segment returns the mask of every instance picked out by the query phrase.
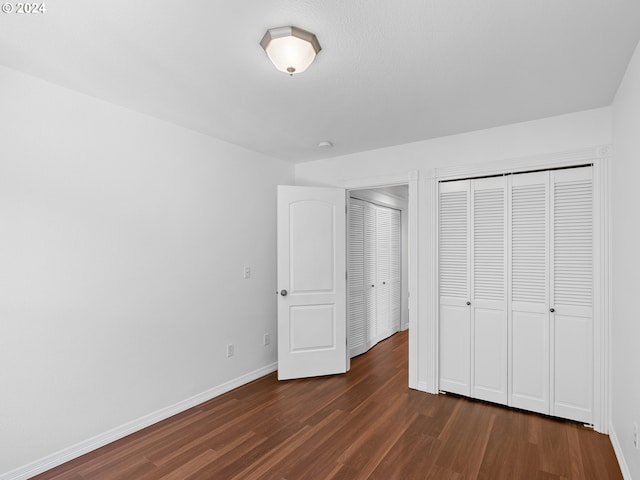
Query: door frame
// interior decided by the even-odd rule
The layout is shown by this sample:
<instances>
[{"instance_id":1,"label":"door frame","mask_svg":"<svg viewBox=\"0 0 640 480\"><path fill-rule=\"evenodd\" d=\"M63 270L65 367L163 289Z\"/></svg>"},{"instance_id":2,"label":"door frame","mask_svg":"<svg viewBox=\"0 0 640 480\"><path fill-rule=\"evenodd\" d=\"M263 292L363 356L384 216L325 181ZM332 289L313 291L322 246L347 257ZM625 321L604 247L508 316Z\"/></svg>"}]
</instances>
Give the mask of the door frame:
<instances>
[{"instance_id":1,"label":"door frame","mask_svg":"<svg viewBox=\"0 0 640 480\"><path fill-rule=\"evenodd\" d=\"M423 329L419 324L418 273L421 269L418 263L418 189L419 175L418 170L403 173L366 178L350 179L339 182L335 185L347 190L347 198L350 190L370 189L398 185L408 185L407 214L407 249L408 283L407 287L409 314L408 322L409 326L409 364L408 384L409 388L426 391L426 387L419 377L420 371L419 365L423 364L419 354L420 334Z\"/></svg>"},{"instance_id":2,"label":"door frame","mask_svg":"<svg viewBox=\"0 0 640 480\"><path fill-rule=\"evenodd\" d=\"M429 304L434 305L435 316L427 321L427 327L433 334L422 347L428 350L432 368L428 373L436 392L439 384L438 305L438 244L437 240L438 222L438 181L451 180L483 176L567 167L588 164L593 164L593 266L594 270L593 327L593 427L598 432L608 434L610 421L610 400L609 381L610 351L609 347L611 310L610 293L611 284L610 215L610 177L612 150L610 145L602 145L582 149L548 154L531 157L522 157L462 167L437 168L434 175L428 179L428 188L431 192L431 201L428 207L429 228L434 234L428 248L429 263L434 266L434 288L429 289L424 300Z\"/></svg>"}]
</instances>

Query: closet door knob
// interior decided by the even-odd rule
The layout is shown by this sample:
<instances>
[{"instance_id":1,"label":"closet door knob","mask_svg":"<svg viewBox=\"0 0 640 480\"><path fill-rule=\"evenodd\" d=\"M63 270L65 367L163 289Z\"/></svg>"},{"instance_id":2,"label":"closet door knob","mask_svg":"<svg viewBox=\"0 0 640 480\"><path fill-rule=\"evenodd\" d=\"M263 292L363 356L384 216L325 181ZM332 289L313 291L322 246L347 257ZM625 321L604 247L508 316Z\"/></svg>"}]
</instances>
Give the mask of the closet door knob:
<instances>
[{"instance_id":1,"label":"closet door knob","mask_svg":"<svg viewBox=\"0 0 640 480\"><path fill-rule=\"evenodd\" d=\"M288 293L286 289L282 289L284 290L281 290L280 295L284 297L285 295L286 297Z\"/></svg>"},{"instance_id":2,"label":"closet door knob","mask_svg":"<svg viewBox=\"0 0 640 480\"><path fill-rule=\"evenodd\" d=\"M374 283L373 285L372 283L371 287L375 287Z\"/></svg>"},{"instance_id":3,"label":"closet door knob","mask_svg":"<svg viewBox=\"0 0 640 480\"><path fill-rule=\"evenodd\" d=\"M550 308L549 310L551 313L555 312L555 309L554 308Z\"/></svg>"},{"instance_id":4,"label":"closet door knob","mask_svg":"<svg viewBox=\"0 0 640 480\"><path fill-rule=\"evenodd\" d=\"M386 285L386 282L382 282L383 285Z\"/></svg>"},{"instance_id":5,"label":"closet door knob","mask_svg":"<svg viewBox=\"0 0 640 480\"><path fill-rule=\"evenodd\" d=\"M466 303L467 306L470 306L471 304L470 300L469 302L468 300Z\"/></svg>"}]
</instances>

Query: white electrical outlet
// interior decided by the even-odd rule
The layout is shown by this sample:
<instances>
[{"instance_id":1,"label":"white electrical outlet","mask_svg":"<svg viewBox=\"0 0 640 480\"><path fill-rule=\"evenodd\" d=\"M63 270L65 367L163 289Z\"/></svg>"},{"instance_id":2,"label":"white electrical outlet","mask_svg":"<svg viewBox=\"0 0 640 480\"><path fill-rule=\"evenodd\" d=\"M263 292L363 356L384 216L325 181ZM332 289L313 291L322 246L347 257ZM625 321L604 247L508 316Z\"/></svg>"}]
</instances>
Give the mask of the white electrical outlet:
<instances>
[{"instance_id":1,"label":"white electrical outlet","mask_svg":"<svg viewBox=\"0 0 640 480\"><path fill-rule=\"evenodd\" d=\"M266 346L270 344L270 335L269 333L265 333L264 335L264 339L263 341L265 346Z\"/></svg>"},{"instance_id":2,"label":"white electrical outlet","mask_svg":"<svg viewBox=\"0 0 640 480\"><path fill-rule=\"evenodd\" d=\"M640 449L640 445L639 432L638 424L636 421L633 425L633 442L636 449Z\"/></svg>"},{"instance_id":3,"label":"white electrical outlet","mask_svg":"<svg viewBox=\"0 0 640 480\"><path fill-rule=\"evenodd\" d=\"M251 276L251 268L248 266L244 266L243 269L243 278L245 279L249 279Z\"/></svg>"},{"instance_id":4,"label":"white electrical outlet","mask_svg":"<svg viewBox=\"0 0 640 480\"><path fill-rule=\"evenodd\" d=\"M226 354L227 352L227 357L232 357L234 354L234 345L232 344L228 344L227 347Z\"/></svg>"}]
</instances>

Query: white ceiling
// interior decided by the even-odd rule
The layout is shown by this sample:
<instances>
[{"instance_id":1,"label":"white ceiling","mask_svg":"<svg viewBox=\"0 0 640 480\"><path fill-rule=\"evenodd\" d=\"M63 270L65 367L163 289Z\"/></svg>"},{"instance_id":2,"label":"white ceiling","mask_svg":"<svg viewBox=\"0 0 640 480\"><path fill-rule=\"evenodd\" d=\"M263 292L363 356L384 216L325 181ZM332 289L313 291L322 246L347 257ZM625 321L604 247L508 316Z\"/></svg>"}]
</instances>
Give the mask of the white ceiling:
<instances>
[{"instance_id":1,"label":"white ceiling","mask_svg":"<svg viewBox=\"0 0 640 480\"><path fill-rule=\"evenodd\" d=\"M640 1L636 0L332 0L219 0L182 2L161 0L57 0L46 3L46 14L0 14L0 64L85 93L275 157L300 162L610 105L640 34ZM323 49L308 71L292 78L275 70L258 43L267 28L292 24L316 33ZM318 149L317 144L325 139L334 142L334 149Z\"/></svg>"}]
</instances>

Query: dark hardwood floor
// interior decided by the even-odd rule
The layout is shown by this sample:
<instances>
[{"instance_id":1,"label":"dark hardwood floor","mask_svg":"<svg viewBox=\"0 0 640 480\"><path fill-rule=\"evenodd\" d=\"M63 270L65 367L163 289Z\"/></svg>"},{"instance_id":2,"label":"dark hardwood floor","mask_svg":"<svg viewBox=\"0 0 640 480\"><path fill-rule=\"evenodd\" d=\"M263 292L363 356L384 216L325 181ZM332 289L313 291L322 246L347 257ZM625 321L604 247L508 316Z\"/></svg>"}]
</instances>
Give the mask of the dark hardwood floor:
<instances>
[{"instance_id":1,"label":"dark hardwood floor","mask_svg":"<svg viewBox=\"0 0 640 480\"><path fill-rule=\"evenodd\" d=\"M51 470L35 478L64 480L167 479L365 479L621 479L621 473L608 437L577 424L448 395L431 395L407 389L407 332L401 332L379 344L366 354L352 360L352 369L347 375L281 382L272 374Z\"/></svg>"}]
</instances>

